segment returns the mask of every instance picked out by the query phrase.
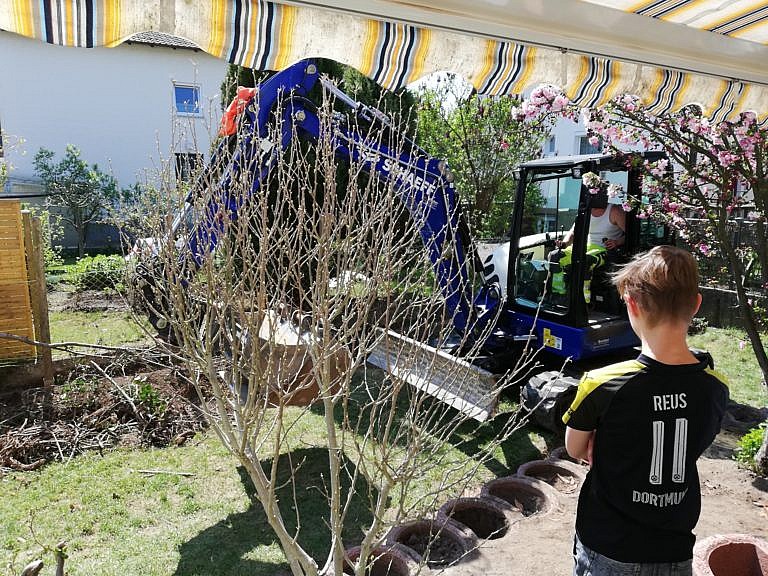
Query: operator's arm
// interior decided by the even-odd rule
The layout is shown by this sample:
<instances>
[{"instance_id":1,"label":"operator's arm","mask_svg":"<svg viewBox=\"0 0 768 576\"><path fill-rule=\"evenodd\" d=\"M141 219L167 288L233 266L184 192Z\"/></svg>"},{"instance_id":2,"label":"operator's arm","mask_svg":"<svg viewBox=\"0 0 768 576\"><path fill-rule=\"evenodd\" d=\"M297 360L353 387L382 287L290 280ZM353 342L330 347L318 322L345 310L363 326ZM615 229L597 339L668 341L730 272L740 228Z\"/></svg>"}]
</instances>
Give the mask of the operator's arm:
<instances>
[{"instance_id":1,"label":"operator's arm","mask_svg":"<svg viewBox=\"0 0 768 576\"><path fill-rule=\"evenodd\" d=\"M578 460L583 460L592 463L592 450L595 431L584 431L575 429L568 426L566 428L565 441L566 450L571 457Z\"/></svg>"},{"instance_id":2,"label":"operator's arm","mask_svg":"<svg viewBox=\"0 0 768 576\"><path fill-rule=\"evenodd\" d=\"M570 246L573 241L575 223L564 236L555 243L560 247L565 247Z\"/></svg>"},{"instance_id":3,"label":"operator's arm","mask_svg":"<svg viewBox=\"0 0 768 576\"><path fill-rule=\"evenodd\" d=\"M605 248L610 250L620 247L625 243L626 223L626 213L622 207L612 204L610 207L609 221L622 231L623 235L619 238L615 240L607 240L605 243Z\"/></svg>"}]
</instances>

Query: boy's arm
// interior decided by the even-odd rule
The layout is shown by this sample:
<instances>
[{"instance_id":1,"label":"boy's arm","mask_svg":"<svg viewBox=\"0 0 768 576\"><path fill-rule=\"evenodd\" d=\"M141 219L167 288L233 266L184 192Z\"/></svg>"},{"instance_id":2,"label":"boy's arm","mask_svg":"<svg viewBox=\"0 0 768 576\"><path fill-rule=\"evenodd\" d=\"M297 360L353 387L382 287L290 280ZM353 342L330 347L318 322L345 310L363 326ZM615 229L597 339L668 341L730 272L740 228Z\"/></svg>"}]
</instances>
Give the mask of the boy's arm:
<instances>
[{"instance_id":1,"label":"boy's arm","mask_svg":"<svg viewBox=\"0 0 768 576\"><path fill-rule=\"evenodd\" d=\"M566 427L565 440L566 451L574 459L587 461L591 466L592 460L592 450L595 431L582 431L569 427Z\"/></svg>"}]
</instances>

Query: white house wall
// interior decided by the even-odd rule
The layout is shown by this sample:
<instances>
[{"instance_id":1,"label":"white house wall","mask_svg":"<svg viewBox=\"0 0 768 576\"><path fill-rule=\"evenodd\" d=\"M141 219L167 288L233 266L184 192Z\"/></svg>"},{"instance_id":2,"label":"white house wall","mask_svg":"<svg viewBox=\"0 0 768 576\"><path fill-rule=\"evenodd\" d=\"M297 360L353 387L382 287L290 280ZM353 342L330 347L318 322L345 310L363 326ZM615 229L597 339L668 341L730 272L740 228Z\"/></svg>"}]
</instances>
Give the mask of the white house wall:
<instances>
[{"instance_id":1,"label":"white house wall","mask_svg":"<svg viewBox=\"0 0 768 576\"><path fill-rule=\"evenodd\" d=\"M227 64L201 51L140 44L126 44L113 48L68 48L50 45L6 32L0 32L0 124L5 134L5 158L12 168L10 178L17 183L34 179L33 158L39 148L44 147L54 151L58 160L69 143L78 146L85 160L111 172L122 187L144 180L146 174L156 174L162 159L172 157L172 152L190 152L196 149L206 155L221 112L219 92ZM174 112L173 82L199 85L202 103L202 116L178 118Z\"/></svg>"}]
</instances>

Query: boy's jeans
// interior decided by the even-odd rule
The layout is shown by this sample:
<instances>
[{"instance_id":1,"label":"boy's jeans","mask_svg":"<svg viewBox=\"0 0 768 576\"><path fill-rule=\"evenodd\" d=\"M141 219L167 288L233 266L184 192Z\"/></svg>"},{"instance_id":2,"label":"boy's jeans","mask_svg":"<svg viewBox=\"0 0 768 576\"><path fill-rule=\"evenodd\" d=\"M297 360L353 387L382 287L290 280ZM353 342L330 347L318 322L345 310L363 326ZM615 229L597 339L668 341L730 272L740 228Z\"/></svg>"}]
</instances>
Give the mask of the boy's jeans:
<instances>
[{"instance_id":1,"label":"boy's jeans","mask_svg":"<svg viewBox=\"0 0 768 576\"><path fill-rule=\"evenodd\" d=\"M575 566L573 576L692 576L692 560L674 563L649 563L645 564L635 563L625 563L616 561L601 555L585 546L575 536L574 551Z\"/></svg>"}]
</instances>

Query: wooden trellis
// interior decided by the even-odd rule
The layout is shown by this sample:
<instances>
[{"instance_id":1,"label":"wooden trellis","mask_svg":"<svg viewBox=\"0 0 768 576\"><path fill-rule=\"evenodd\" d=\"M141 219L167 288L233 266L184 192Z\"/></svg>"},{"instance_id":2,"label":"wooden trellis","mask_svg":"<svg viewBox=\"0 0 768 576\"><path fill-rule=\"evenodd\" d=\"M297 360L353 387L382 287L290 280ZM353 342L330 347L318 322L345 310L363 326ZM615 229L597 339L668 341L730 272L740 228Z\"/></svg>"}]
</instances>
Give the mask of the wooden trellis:
<instances>
[{"instance_id":1,"label":"wooden trellis","mask_svg":"<svg viewBox=\"0 0 768 576\"><path fill-rule=\"evenodd\" d=\"M50 340L44 270L40 250L41 245L39 220L22 211L19 200L0 200L0 331L32 340L46 342ZM51 375L51 363L50 350L17 340L0 338L0 360L39 360L43 366L43 378L49 382Z\"/></svg>"}]
</instances>

